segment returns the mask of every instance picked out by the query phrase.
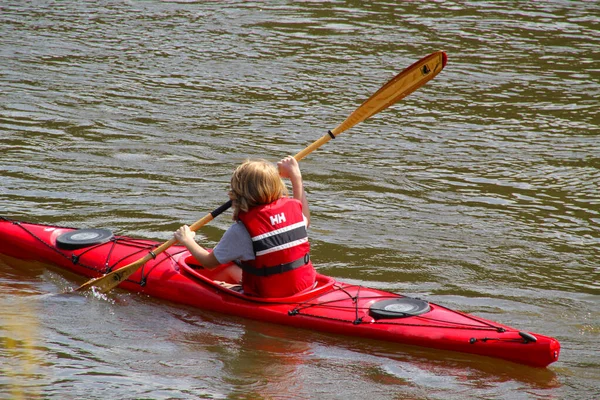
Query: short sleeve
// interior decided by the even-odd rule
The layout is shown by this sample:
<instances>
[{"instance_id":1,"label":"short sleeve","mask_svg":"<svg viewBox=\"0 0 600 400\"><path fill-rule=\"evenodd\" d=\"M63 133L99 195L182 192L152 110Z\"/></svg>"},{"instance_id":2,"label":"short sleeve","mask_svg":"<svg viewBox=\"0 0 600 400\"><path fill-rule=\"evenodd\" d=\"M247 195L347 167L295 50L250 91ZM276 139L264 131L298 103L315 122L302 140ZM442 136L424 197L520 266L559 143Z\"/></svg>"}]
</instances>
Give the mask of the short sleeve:
<instances>
[{"instance_id":1,"label":"short sleeve","mask_svg":"<svg viewBox=\"0 0 600 400\"><path fill-rule=\"evenodd\" d=\"M253 260L255 256L250 235L245 227L241 222L238 221L230 226L214 249L213 252L218 262L222 264L236 260Z\"/></svg>"}]
</instances>

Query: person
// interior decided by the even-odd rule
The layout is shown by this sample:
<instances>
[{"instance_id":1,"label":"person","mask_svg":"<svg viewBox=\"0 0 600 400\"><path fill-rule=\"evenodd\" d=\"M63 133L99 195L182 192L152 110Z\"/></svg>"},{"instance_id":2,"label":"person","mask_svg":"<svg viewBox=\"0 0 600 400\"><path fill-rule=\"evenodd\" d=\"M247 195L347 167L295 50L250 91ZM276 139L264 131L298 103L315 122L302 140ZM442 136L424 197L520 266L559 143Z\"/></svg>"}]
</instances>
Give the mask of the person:
<instances>
[{"instance_id":1,"label":"person","mask_svg":"<svg viewBox=\"0 0 600 400\"><path fill-rule=\"evenodd\" d=\"M289 156L284 158L275 165L264 160L248 160L237 167L232 176L229 196L232 201L234 223L230 226L211 253L196 243L194 234L186 224L181 227L174 233L175 239L186 247L204 268L211 269L231 261L236 262L223 272L226 276L225 280L241 282L244 294L262 297L287 297L315 286L316 273L309 256L310 245L308 240L307 229L310 224L310 213L301 173L297 162L294 157ZM292 198L288 197L287 187L281 178L289 178L292 186Z\"/></svg>"}]
</instances>

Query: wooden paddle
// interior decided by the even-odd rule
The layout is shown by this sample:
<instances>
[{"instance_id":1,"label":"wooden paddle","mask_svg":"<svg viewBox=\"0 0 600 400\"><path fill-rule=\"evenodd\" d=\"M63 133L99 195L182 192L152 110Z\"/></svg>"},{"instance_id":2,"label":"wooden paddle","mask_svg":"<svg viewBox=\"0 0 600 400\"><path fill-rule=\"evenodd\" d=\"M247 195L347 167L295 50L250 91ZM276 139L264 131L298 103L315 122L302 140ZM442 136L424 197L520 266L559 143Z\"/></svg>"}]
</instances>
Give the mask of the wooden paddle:
<instances>
[{"instance_id":1,"label":"wooden paddle","mask_svg":"<svg viewBox=\"0 0 600 400\"><path fill-rule=\"evenodd\" d=\"M402 99L435 77L446 66L447 56L442 50L431 54L416 62L398 74L358 107L347 119L335 128L294 156L297 162L338 135ZM106 293L124 281L146 263L176 243L176 239L172 238L139 260L102 276L88 281L75 290L79 291L95 287L102 293ZM191 231L195 231L203 226L231 207L232 202L230 200L203 217L190 226Z\"/></svg>"}]
</instances>

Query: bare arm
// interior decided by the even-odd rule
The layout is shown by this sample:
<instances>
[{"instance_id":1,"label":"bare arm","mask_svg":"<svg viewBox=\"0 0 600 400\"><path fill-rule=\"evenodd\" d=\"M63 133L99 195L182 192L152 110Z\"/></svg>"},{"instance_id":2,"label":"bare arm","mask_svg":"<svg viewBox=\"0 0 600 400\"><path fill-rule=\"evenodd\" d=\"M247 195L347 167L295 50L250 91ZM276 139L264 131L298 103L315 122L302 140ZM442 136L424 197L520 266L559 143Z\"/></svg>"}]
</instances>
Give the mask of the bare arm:
<instances>
[{"instance_id":1,"label":"bare arm","mask_svg":"<svg viewBox=\"0 0 600 400\"><path fill-rule=\"evenodd\" d=\"M307 220L307 226L310 226L310 212L306 194L304 190L302 177L298 163L294 157L288 156L277 163L281 177L285 178L289 178L292 185L293 197L301 202L303 213Z\"/></svg>"},{"instance_id":2,"label":"bare arm","mask_svg":"<svg viewBox=\"0 0 600 400\"><path fill-rule=\"evenodd\" d=\"M174 238L180 243L185 246L199 263L204 267L208 269L212 269L220 264L212 252L209 252L196 243L194 239L195 235L195 232L191 231L187 225L184 225L174 233Z\"/></svg>"}]
</instances>

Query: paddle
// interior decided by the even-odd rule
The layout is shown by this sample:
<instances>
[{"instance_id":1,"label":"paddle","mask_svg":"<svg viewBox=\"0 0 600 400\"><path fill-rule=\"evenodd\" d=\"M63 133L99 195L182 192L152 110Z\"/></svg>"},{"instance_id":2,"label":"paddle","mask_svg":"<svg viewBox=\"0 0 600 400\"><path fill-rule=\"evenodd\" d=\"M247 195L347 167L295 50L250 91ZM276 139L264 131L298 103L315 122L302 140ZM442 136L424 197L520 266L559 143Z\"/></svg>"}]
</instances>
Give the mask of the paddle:
<instances>
[{"instance_id":1,"label":"paddle","mask_svg":"<svg viewBox=\"0 0 600 400\"><path fill-rule=\"evenodd\" d=\"M398 74L364 102L343 122L335 128L294 156L297 162L338 135L402 99L435 77L446 65L447 57L443 51L437 51L416 62ZM146 263L176 243L174 238L166 242L137 261L97 278L92 279L80 286L77 291L95 287L102 293L106 293L124 281ZM231 207L232 202L230 200L203 217L190 226L191 231L195 231L203 226Z\"/></svg>"}]
</instances>

